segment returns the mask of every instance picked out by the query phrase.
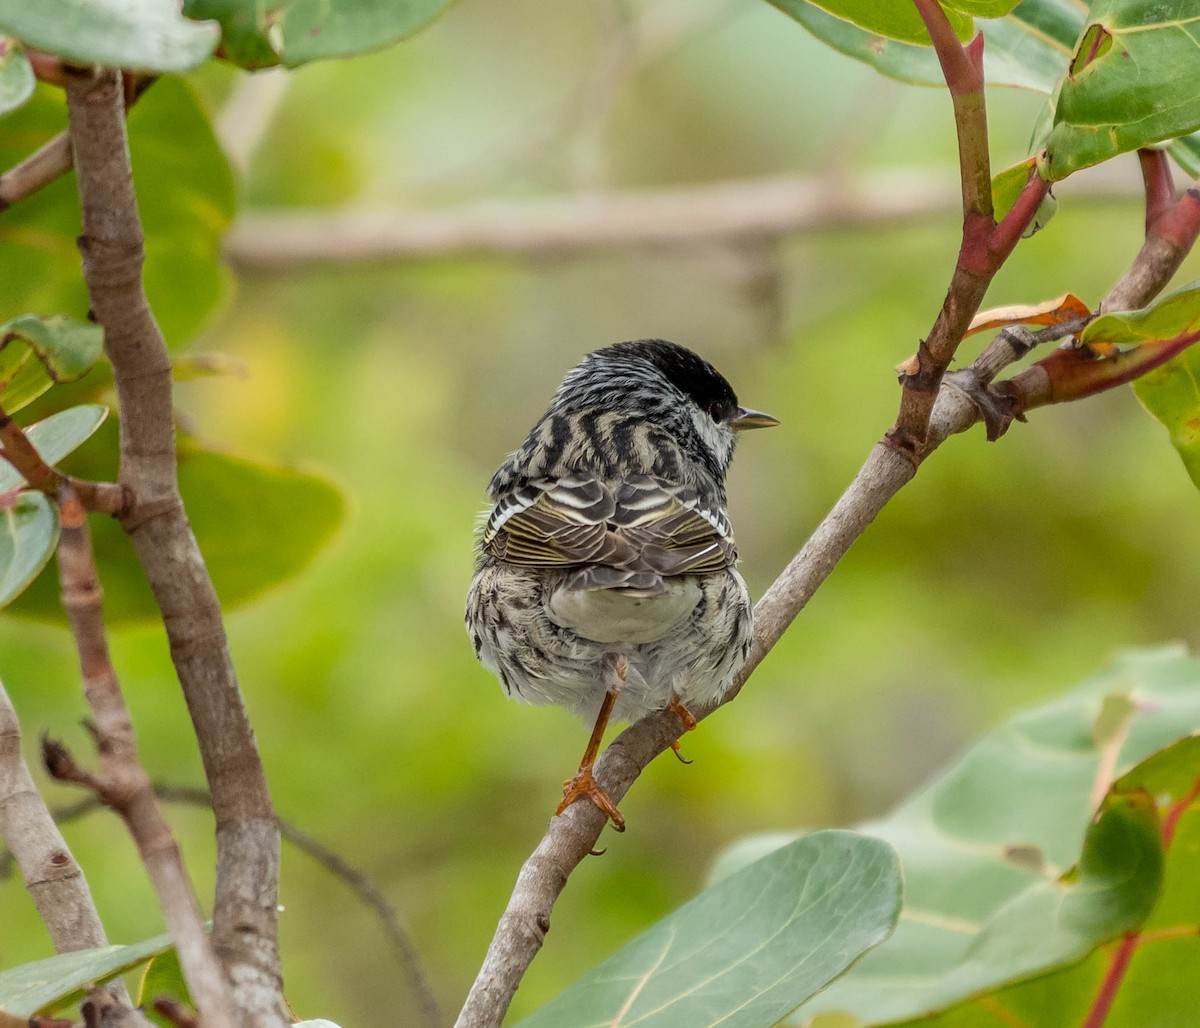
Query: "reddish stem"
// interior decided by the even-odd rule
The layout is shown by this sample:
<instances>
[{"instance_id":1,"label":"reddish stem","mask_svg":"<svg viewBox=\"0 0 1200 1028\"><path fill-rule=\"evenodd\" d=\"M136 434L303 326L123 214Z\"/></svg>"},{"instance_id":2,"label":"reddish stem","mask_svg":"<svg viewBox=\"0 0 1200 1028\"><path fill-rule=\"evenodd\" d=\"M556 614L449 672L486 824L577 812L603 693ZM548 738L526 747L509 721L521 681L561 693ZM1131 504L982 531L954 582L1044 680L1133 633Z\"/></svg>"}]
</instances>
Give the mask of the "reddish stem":
<instances>
[{"instance_id":1,"label":"reddish stem","mask_svg":"<svg viewBox=\"0 0 1200 1028\"><path fill-rule=\"evenodd\" d=\"M1145 215L1145 228L1147 236L1151 234L1159 220L1169 213L1174 207L1176 202L1176 194L1169 162L1164 151L1144 148L1137 151L1143 179L1146 200Z\"/></svg>"},{"instance_id":2,"label":"reddish stem","mask_svg":"<svg viewBox=\"0 0 1200 1028\"><path fill-rule=\"evenodd\" d=\"M1083 1028L1101 1028L1106 1020L1117 993L1138 943L1140 932L1131 932L1124 935L1115 951L1096 998L1083 1024Z\"/></svg>"},{"instance_id":3,"label":"reddish stem","mask_svg":"<svg viewBox=\"0 0 1200 1028\"><path fill-rule=\"evenodd\" d=\"M1125 933L1115 950L1098 992L1082 1028L1102 1028L1107 1018L1132 958L1142 936L1141 931ZM1171 846L1180 819L1200 795L1200 778L1198 778L1186 794L1169 807L1161 825L1161 835L1164 852Z\"/></svg>"},{"instance_id":4,"label":"reddish stem","mask_svg":"<svg viewBox=\"0 0 1200 1028\"><path fill-rule=\"evenodd\" d=\"M1161 830L1164 849L1169 848L1173 840L1178 823L1182 816L1200 795L1200 778L1198 778L1187 794L1171 806L1164 817Z\"/></svg>"}]
</instances>

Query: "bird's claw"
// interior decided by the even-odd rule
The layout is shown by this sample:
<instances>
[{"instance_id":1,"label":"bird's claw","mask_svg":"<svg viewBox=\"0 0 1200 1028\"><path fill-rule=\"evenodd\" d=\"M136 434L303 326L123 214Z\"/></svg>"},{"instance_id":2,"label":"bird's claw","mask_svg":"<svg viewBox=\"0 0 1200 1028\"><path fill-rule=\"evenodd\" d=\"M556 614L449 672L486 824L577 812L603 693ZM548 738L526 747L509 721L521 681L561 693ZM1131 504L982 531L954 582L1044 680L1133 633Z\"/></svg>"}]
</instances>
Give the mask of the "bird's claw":
<instances>
[{"instance_id":1,"label":"bird's claw","mask_svg":"<svg viewBox=\"0 0 1200 1028\"><path fill-rule=\"evenodd\" d=\"M614 830L620 832L625 831L625 819L603 788L597 783L590 767L581 767L574 777L564 782L563 798L555 812L556 816L561 814L580 797L586 796L610 821Z\"/></svg>"}]
</instances>

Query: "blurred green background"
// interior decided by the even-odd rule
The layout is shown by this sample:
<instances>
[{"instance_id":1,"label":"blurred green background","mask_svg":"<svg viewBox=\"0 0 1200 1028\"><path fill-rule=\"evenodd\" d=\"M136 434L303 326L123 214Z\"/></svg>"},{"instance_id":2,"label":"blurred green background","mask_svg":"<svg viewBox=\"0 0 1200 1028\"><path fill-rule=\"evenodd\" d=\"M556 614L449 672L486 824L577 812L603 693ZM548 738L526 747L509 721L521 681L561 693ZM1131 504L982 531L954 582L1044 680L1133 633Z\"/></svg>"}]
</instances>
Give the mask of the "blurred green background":
<instances>
[{"instance_id":1,"label":"blurred green background","mask_svg":"<svg viewBox=\"0 0 1200 1028\"><path fill-rule=\"evenodd\" d=\"M490 473L535 420L564 371L589 350L623 339L660 335L699 350L727 374L744 402L780 416L784 426L743 440L730 478L731 510L751 591L758 596L835 500L896 412L895 364L913 351L940 306L959 237L953 188L943 216L784 238L777 246L640 248L246 271L232 278L223 305L185 352L221 352L244 364L245 373L180 384L177 404L198 437L234 451L323 471L347 491L350 514L309 572L227 619L231 644L280 812L373 877L401 913L448 1022L468 989L522 861L536 843L585 742L586 728L564 711L511 704L473 657L461 623L474 523ZM994 445L978 430L948 442L870 528L736 701L683 741L692 766L659 759L621 805L631 828L574 874L512 1013L530 1012L620 943L695 892L719 849L751 831L851 823L881 813L1014 707L1066 688L1121 648L1179 638L1199 644L1200 502L1162 429L1123 390L1067 408L1040 410ZM381 54L250 79L214 66L192 80L236 152L246 157L239 216L270 209L361 206L437 209L476 199L516 200L589 188L658 187L781 174L843 176L892 169L945 178L957 167L948 97L899 85L824 48L766 3L668 0L622 3L463 0L422 36ZM320 867L285 846L281 928L288 998L298 1014L350 1026L416 1023L414 998L372 915ZM1094 304L1136 253L1143 227L1140 204L1073 200L1069 181L1051 227L1020 247L989 293L988 305L1042 300L1070 290ZM22 715L30 757L44 730L86 752L77 670L65 631L0 617L0 672ZM150 773L161 782L201 784L200 765L160 632L148 625L116 633L113 647ZM161 930L157 909L128 839L106 813L67 826L114 941L132 941ZM17 879L0 883L0 960L7 965L48 954L48 944ZM989 107L996 168L1020 160L1040 97L994 90ZM171 807L201 897L211 896L212 833L206 812ZM1135 191L1138 162L1129 156L1112 169ZM77 797L47 784L53 803Z\"/></svg>"}]
</instances>

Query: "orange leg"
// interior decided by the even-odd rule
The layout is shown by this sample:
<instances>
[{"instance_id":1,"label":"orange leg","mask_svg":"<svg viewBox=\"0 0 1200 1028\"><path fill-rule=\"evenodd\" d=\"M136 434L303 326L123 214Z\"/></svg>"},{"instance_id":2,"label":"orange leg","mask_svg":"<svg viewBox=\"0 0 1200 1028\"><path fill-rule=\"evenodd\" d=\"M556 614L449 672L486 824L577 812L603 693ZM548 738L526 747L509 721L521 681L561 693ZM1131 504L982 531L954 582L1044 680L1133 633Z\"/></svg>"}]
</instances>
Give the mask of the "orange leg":
<instances>
[{"instance_id":1,"label":"orange leg","mask_svg":"<svg viewBox=\"0 0 1200 1028\"><path fill-rule=\"evenodd\" d=\"M627 662L623 656L616 654L605 654L603 665L606 693L579 768L574 777L564 782L563 798L556 810L556 815L560 814L578 798L586 795L596 807L608 817L616 831L624 831L625 823L622 815L606 793L594 779L593 766L598 755L606 727L627 674Z\"/></svg>"}]
</instances>

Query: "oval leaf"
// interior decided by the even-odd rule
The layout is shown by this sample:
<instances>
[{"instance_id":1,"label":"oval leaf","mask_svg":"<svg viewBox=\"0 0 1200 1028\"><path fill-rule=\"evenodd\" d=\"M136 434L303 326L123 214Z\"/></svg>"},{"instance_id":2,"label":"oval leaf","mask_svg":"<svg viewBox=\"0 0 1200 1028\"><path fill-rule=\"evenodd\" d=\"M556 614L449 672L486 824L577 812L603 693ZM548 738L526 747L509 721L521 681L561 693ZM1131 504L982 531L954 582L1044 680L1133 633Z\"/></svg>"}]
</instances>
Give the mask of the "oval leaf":
<instances>
[{"instance_id":1,"label":"oval leaf","mask_svg":"<svg viewBox=\"0 0 1200 1028\"><path fill-rule=\"evenodd\" d=\"M868 1024L910 1020L1016 982L1074 964L1114 937L1143 924L1153 908L1162 880L1162 843L1151 793L1168 805L1184 794L1199 768L1176 774L1176 790L1164 789L1165 777L1145 773L1166 747L1191 744L1190 734L1200 722L1200 662L1171 649L1126 655L1063 698L1021 714L976 744L957 764L883 820L859 827L892 843L899 854L905 881L905 906L894 935L798 1012L804 1023L820 1014L846 1014ZM1093 824L1096 796L1105 797L1099 818ZM762 847L752 841L745 848L756 856Z\"/></svg>"},{"instance_id":2,"label":"oval leaf","mask_svg":"<svg viewBox=\"0 0 1200 1028\"><path fill-rule=\"evenodd\" d=\"M222 25L224 54L244 68L262 68L280 62L293 67L316 59L346 56L383 47L415 34L434 21L454 0L415 0L382 4L372 0L288 0L267 6L256 0L185 0L184 11L190 18L215 19Z\"/></svg>"},{"instance_id":3,"label":"oval leaf","mask_svg":"<svg viewBox=\"0 0 1200 1028\"><path fill-rule=\"evenodd\" d=\"M1079 338L1086 345L1109 344L1121 346L1138 345L1149 342L1169 339L1195 330L1200 322L1200 283L1193 283L1159 299L1147 307L1132 311L1106 313L1089 324Z\"/></svg>"},{"instance_id":4,"label":"oval leaf","mask_svg":"<svg viewBox=\"0 0 1200 1028\"><path fill-rule=\"evenodd\" d=\"M1052 99L1053 121L1038 167L1043 177L1053 181L1119 154L1194 132L1200 127L1200 64L1194 59L1200 42L1200 5L1191 0L1167 4L1148 4L1141 0L1095 0L1069 65Z\"/></svg>"},{"instance_id":5,"label":"oval leaf","mask_svg":"<svg viewBox=\"0 0 1200 1028\"><path fill-rule=\"evenodd\" d=\"M70 408L44 419L25 430L27 437L44 461L53 466L73 451L94 434L107 417L108 409L102 405L90 404ZM14 468L5 461L0 461L0 494L24 484L24 480Z\"/></svg>"},{"instance_id":6,"label":"oval leaf","mask_svg":"<svg viewBox=\"0 0 1200 1028\"><path fill-rule=\"evenodd\" d=\"M1134 382L1134 392L1145 409L1167 429L1172 444L1178 452L1193 483L1200 489L1200 348L1191 346L1158 367L1147 372ZM1154 308L1141 312L1107 315L1097 320L1103 323L1097 331L1108 337L1133 338L1140 343L1148 331L1194 331L1200 315L1200 289L1191 288L1168 297ZM1167 309L1154 315L1159 306Z\"/></svg>"},{"instance_id":7,"label":"oval leaf","mask_svg":"<svg viewBox=\"0 0 1200 1028\"><path fill-rule=\"evenodd\" d=\"M815 4L803 0L770 0L771 4L803 24L814 6L869 33L890 39L929 47L931 42L923 21L910 0L821 0ZM968 16L949 9L946 14L959 38L965 41L970 38L974 30L972 19Z\"/></svg>"},{"instance_id":8,"label":"oval leaf","mask_svg":"<svg viewBox=\"0 0 1200 1028\"><path fill-rule=\"evenodd\" d=\"M900 902L901 885L894 851L881 841L844 831L825 831L800 839L712 886L591 971L522 1024L522 1028L561 1026L721 1024L730 1028L773 1024L840 974L864 952L885 939L893 929Z\"/></svg>"},{"instance_id":9,"label":"oval leaf","mask_svg":"<svg viewBox=\"0 0 1200 1028\"><path fill-rule=\"evenodd\" d=\"M35 87L35 76L23 49L13 39L0 37L0 116L19 107L29 99Z\"/></svg>"},{"instance_id":10,"label":"oval leaf","mask_svg":"<svg viewBox=\"0 0 1200 1028\"><path fill-rule=\"evenodd\" d=\"M172 946L170 935L164 934L133 945L124 946L116 945L61 954L0 972L0 1010L21 1017L30 1017L62 1008L78 998L85 987L92 983L104 982L139 965L151 957L164 952Z\"/></svg>"},{"instance_id":11,"label":"oval leaf","mask_svg":"<svg viewBox=\"0 0 1200 1028\"><path fill-rule=\"evenodd\" d=\"M20 494L9 503L0 503L0 606L6 605L23 592L42 570L53 554L58 538L58 520L55 510L43 494L32 492Z\"/></svg>"},{"instance_id":12,"label":"oval leaf","mask_svg":"<svg viewBox=\"0 0 1200 1028\"><path fill-rule=\"evenodd\" d=\"M177 5L169 0L42 0L36 4L17 0L0 0L0 29L36 49L85 65L93 64L149 72L183 72L199 66L212 54L219 37L216 26L201 25L180 16Z\"/></svg>"},{"instance_id":13,"label":"oval leaf","mask_svg":"<svg viewBox=\"0 0 1200 1028\"><path fill-rule=\"evenodd\" d=\"M1025 3L1005 17L978 21L975 26L985 35L984 68L986 84L1014 86L1051 94L1068 60L1082 24L1082 16L1069 0L1047 0L1041 3ZM925 45L901 41L834 15L807 0L792 0L777 5L815 36L836 50L870 65L889 77L916 84L940 86L945 83L938 60L925 37Z\"/></svg>"},{"instance_id":14,"label":"oval leaf","mask_svg":"<svg viewBox=\"0 0 1200 1028\"><path fill-rule=\"evenodd\" d=\"M246 603L304 570L341 524L346 505L341 490L327 479L314 473L263 463L186 443L180 447L179 484L189 518L224 608L229 610ZM99 575L105 591L105 618L110 625L158 617L157 606L120 525L112 519L95 518L90 521ZM116 464L117 428L114 418L91 447L73 457L64 467L85 479L111 479ZM63 618L56 584L47 577L36 581L11 609L11 613L60 623Z\"/></svg>"},{"instance_id":15,"label":"oval leaf","mask_svg":"<svg viewBox=\"0 0 1200 1028\"><path fill-rule=\"evenodd\" d=\"M61 315L41 317L27 313L0 325L0 404L11 414L30 402L55 383L78 379L94 366L103 354L103 331L99 325ZM32 365L27 359L31 351L39 360Z\"/></svg>"},{"instance_id":16,"label":"oval leaf","mask_svg":"<svg viewBox=\"0 0 1200 1028\"><path fill-rule=\"evenodd\" d=\"M222 296L228 276L220 262L220 241L234 210L234 185L228 164L213 134L211 123L190 87L181 79L169 76L158 80L129 112L130 145L146 239L145 281L147 296L170 344L181 343L197 330ZM0 224L0 311L61 311L83 319L90 306L80 273L76 239L79 229L78 195L72 176L64 176L5 212ZM0 140L0 167L11 167L28 156L30 148L65 128L66 118L61 93L41 86L30 102L8 116Z\"/></svg>"}]
</instances>

